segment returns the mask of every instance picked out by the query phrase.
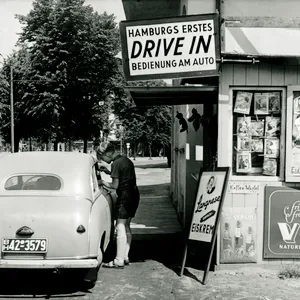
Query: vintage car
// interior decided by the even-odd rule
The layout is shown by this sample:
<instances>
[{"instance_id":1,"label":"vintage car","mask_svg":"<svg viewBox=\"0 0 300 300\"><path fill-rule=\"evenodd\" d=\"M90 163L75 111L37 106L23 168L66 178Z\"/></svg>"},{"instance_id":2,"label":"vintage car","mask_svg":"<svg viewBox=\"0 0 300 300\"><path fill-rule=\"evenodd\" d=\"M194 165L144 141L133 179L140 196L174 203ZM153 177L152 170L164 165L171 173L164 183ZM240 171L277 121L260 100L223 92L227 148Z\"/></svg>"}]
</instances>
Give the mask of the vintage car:
<instances>
[{"instance_id":1,"label":"vintage car","mask_svg":"<svg viewBox=\"0 0 300 300\"><path fill-rule=\"evenodd\" d=\"M76 152L42 152L21 152L4 155L0 157L0 230L1 248L0 269L10 268L17 269L51 269L57 271L64 269L76 269L81 276L82 281L92 287L97 280L98 271L103 259L103 255L114 233L113 209L115 198L114 194L98 186L97 179L100 173L96 159L90 155Z\"/></svg>"}]
</instances>

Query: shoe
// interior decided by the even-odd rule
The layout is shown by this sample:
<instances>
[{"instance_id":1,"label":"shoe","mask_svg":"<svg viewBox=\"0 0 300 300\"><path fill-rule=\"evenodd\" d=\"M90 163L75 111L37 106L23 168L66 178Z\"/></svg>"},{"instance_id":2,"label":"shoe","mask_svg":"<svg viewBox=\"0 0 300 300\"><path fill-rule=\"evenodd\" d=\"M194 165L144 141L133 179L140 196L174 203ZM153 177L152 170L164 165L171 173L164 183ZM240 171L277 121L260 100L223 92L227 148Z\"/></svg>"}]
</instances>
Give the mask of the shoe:
<instances>
[{"instance_id":1,"label":"shoe","mask_svg":"<svg viewBox=\"0 0 300 300\"><path fill-rule=\"evenodd\" d=\"M124 269L124 264L122 264L120 265L115 263L115 261L111 261L108 263L104 263L101 265L105 268L113 268L120 269Z\"/></svg>"},{"instance_id":2,"label":"shoe","mask_svg":"<svg viewBox=\"0 0 300 300\"><path fill-rule=\"evenodd\" d=\"M130 263L129 259L124 259L124 265L128 265L126 266L130 265Z\"/></svg>"}]
</instances>

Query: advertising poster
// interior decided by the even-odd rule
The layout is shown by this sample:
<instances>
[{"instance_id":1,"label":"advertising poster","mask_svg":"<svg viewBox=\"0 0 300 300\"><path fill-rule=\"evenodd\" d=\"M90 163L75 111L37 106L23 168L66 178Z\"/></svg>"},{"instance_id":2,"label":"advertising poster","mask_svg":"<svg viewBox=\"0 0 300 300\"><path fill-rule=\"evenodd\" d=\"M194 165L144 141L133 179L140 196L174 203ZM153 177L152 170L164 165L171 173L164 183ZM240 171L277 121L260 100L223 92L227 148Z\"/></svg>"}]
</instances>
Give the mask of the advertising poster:
<instances>
[{"instance_id":1,"label":"advertising poster","mask_svg":"<svg viewBox=\"0 0 300 300\"><path fill-rule=\"evenodd\" d=\"M238 91L237 93L235 105L234 110L235 113L248 114L249 114L250 111L253 94L254 93L244 92Z\"/></svg>"},{"instance_id":2,"label":"advertising poster","mask_svg":"<svg viewBox=\"0 0 300 300\"><path fill-rule=\"evenodd\" d=\"M294 176L300 176L300 92L296 91L294 92L293 93L293 113L292 118L293 122L292 127L292 147L291 160L292 158L291 165L291 174Z\"/></svg>"},{"instance_id":3,"label":"advertising poster","mask_svg":"<svg viewBox=\"0 0 300 300\"><path fill-rule=\"evenodd\" d=\"M269 113L280 113L281 103L281 93L279 92L271 92L273 93L269 93Z\"/></svg>"},{"instance_id":4,"label":"advertising poster","mask_svg":"<svg viewBox=\"0 0 300 300\"><path fill-rule=\"evenodd\" d=\"M262 171L263 175L272 176L276 176L277 172L277 160L272 158L269 158L265 157L263 161L263 169Z\"/></svg>"},{"instance_id":5,"label":"advertising poster","mask_svg":"<svg viewBox=\"0 0 300 300\"><path fill-rule=\"evenodd\" d=\"M222 194L226 178L226 171L204 171L201 177L196 200L189 235L189 240L207 242L211 243L213 235L218 213L220 206Z\"/></svg>"},{"instance_id":6,"label":"advertising poster","mask_svg":"<svg viewBox=\"0 0 300 300\"><path fill-rule=\"evenodd\" d=\"M263 137L264 135L264 129L265 125L264 124L264 120L251 120L251 135L254 136L259 137Z\"/></svg>"},{"instance_id":7,"label":"advertising poster","mask_svg":"<svg viewBox=\"0 0 300 300\"><path fill-rule=\"evenodd\" d=\"M252 168L251 153L249 152L239 152L237 153L236 166L236 171L240 173L250 173Z\"/></svg>"},{"instance_id":8,"label":"advertising poster","mask_svg":"<svg viewBox=\"0 0 300 300\"><path fill-rule=\"evenodd\" d=\"M256 208L235 207L237 208L224 207L222 211L220 226L221 247L220 248L221 253L220 258L220 263L239 263L256 262L257 258L256 244L257 228L257 221Z\"/></svg>"},{"instance_id":9,"label":"advertising poster","mask_svg":"<svg viewBox=\"0 0 300 300\"><path fill-rule=\"evenodd\" d=\"M277 258L281 259L288 258L290 259L295 258L300 259L300 231L299 233L300 225L300 190L284 187L276 187L266 186L265 191L265 201L264 246L264 258Z\"/></svg>"},{"instance_id":10,"label":"advertising poster","mask_svg":"<svg viewBox=\"0 0 300 300\"><path fill-rule=\"evenodd\" d=\"M122 47L122 53L125 79L131 81L145 79L189 77L208 76L218 76L219 74L217 59L219 59L220 54L218 36L218 19L216 14L209 14L205 15L198 15L150 20L128 21L124 21L120 22L120 28Z\"/></svg>"},{"instance_id":11,"label":"advertising poster","mask_svg":"<svg viewBox=\"0 0 300 300\"><path fill-rule=\"evenodd\" d=\"M280 132L281 122L279 117L267 116L266 119L266 123L265 136L268 137L276 137L280 136Z\"/></svg>"},{"instance_id":12,"label":"advertising poster","mask_svg":"<svg viewBox=\"0 0 300 300\"><path fill-rule=\"evenodd\" d=\"M255 93L254 96L254 114L258 115L263 114L268 114L269 112L269 94L267 93Z\"/></svg>"},{"instance_id":13,"label":"advertising poster","mask_svg":"<svg viewBox=\"0 0 300 300\"><path fill-rule=\"evenodd\" d=\"M237 120L237 134L240 136L251 136L251 117L238 117Z\"/></svg>"}]
</instances>

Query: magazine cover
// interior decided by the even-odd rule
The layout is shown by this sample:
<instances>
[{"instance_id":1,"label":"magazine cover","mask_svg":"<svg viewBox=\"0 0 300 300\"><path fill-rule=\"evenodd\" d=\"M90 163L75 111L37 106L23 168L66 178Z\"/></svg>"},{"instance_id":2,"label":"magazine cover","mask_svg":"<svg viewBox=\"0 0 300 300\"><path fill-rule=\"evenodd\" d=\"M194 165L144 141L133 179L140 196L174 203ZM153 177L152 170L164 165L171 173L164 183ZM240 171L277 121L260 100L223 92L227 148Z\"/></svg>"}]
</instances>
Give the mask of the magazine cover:
<instances>
[{"instance_id":1,"label":"magazine cover","mask_svg":"<svg viewBox=\"0 0 300 300\"><path fill-rule=\"evenodd\" d=\"M259 153L263 153L264 147L263 139L256 138L252 138L251 143L251 151L254 152Z\"/></svg>"},{"instance_id":2,"label":"magazine cover","mask_svg":"<svg viewBox=\"0 0 300 300\"><path fill-rule=\"evenodd\" d=\"M237 155L237 168L236 166L237 172L244 173L250 173L251 171L252 166L251 163L251 154L250 152L246 152L242 153L243 152L238 152Z\"/></svg>"},{"instance_id":3,"label":"magazine cover","mask_svg":"<svg viewBox=\"0 0 300 300\"><path fill-rule=\"evenodd\" d=\"M238 151L251 151L251 141L250 137L246 136L238 136L237 139L237 147Z\"/></svg>"},{"instance_id":4,"label":"magazine cover","mask_svg":"<svg viewBox=\"0 0 300 300\"><path fill-rule=\"evenodd\" d=\"M237 120L237 134L243 136L250 136L251 134L251 117L238 117Z\"/></svg>"},{"instance_id":5,"label":"magazine cover","mask_svg":"<svg viewBox=\"0 0 300 300\"><path fill-rule=\"evenodd\" d=\"M234 110L235 113L248 114L249 114L252 100L253 94L248 92L244 92L238 91L236 97L235 105Z\"/></svg>"},{"instance_id":6,"label":"magazine cover","mask_svg":"<svg viewBox=\"0 0 300 300\"><path fill-rule=\"evenodd\" d=\"M268 116L266 117L265 136L268 137L273 137L280 136L280 128L281 124L280 117L276 117Z\"/></svg>"},{"instance_id":7,"label":"magazine cover","mask_svg":"<svg viewBox=\"0 0 300 300\"><path fill-rule=\"evenodd\" d=\"M279 139L265 139L264 156L266 157L270 157L275 158L279 157Z\"/></svg>"},{"instance_id":8,"label":"magazine cover","mask_svg":"<svg viewBox=\"0 0 300 300\"><path fill-rule=\"evenodd\" d=\"M300 96L295 98L294 99L294 113L300 113Z\"/></svg>"},{"instance_id":9,"label":"magazine cover","mask_svg":"<svg viewBox=\"0 0 300 300\"><path fill-rule=\"evenodd\" d=\"M251 120L251 135L253 136L257 136L261 137L264 136L264 129L265 125L264 127L265 121L263 120Z\"/></svg>"},{"instance_id":10,"label":"magazine cover","mask_svg":"<svg viewBox=\"0 0 300 300\"><path fill-rule=\"evenodd\" d=\"M277 172L277 163L276 159L272 158L264 158L263 167L263 175L276 176Z\"/></svg>"},{"instance_id":11,"label":"magazine cover","mask_svg":"<svg viewBox=\"0 0 300 300\"><path fill-rule=\"evenodd\" d=\"M280 113L280 109L281 99L280 92L271 92L273 93L269 93L269 113Z\"/></svg>"},{"instance_id":12,"label":"magazine cover","mask_svg":"<svg viewBox=\"0 0 300 300\"><path fill-rule=\"evenodd\" d=\"M294 114L293 117L293 125L292 142L293 148L300 148L300 114Z\"/></svg>"},{"instance_id":13,"label":"magazine cover","mask_svg":"<svg viewBox=\"0 0 300 300\"><path fill-rule=\"evenodd\" d=\"M269 94L267 93L255 93L254 96L254 114L260 115L263 114L263 115L269 113Z\"/></svg>"}]
</instances>

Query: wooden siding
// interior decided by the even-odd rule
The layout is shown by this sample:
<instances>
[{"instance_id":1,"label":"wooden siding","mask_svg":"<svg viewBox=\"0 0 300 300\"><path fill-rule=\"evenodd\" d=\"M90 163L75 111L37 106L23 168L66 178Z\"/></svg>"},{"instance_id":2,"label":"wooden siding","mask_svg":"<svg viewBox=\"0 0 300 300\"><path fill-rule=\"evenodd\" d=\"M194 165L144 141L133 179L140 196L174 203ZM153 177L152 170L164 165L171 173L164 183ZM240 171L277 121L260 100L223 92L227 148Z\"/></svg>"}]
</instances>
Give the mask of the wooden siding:
<instances>
[{"instance_id":1,"label":"wooden siding","mask_svg":"<svg viewBox=\"0 0 300 300\"><path fill-rule=\"evenodd\" d=\"M219 128L218 151L218 166L231 166L232 162L232 109L231 88L237 86L248 87L285 88L289 85L300 84L300 66L283 66L262 63L254 65L234 64L223 65L219 86ZM263 237L264 215L264 191L266 185L276 186L280 186L284 185L292 187L300 187L300 183L290 184L281 181L277 178L271 178L260 176L255 179L253 175L251 178L239 176L234 176L232 180L247 181L255 180L260 182L260 194L230 194L227 192L224 204L225 207L255 207L257 210L257 237L256 241L257 253L257 263L268 263L272 264L284 263L297 260L263 259ZM286 102L286 93L282 100ZM220 241L218 238L218 245L220 245ZM219 261L219 250L218 252L218 263ZM285 115L282 121L285 122Z\"/></svg>"}]
</instances>

